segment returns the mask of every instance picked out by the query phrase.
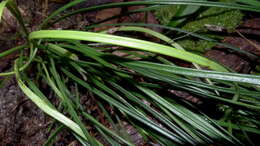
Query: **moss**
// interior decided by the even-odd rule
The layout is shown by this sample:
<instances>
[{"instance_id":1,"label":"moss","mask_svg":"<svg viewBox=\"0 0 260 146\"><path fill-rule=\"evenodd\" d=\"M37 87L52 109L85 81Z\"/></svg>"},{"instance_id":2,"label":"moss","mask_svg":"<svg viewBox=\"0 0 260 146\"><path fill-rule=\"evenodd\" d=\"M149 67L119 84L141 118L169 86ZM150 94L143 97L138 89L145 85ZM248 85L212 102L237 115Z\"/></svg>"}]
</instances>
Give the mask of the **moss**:
<instances>
[{"instance_id":1,"label":"moss","mask_svg":"<svg viewBox=\"0 0 260 146\"><path fill-rule=\"evenodd\" d=\"M202 40L195 40L197 41L190 39L186 39L184 40L178 41L179 44L187 50L197 51L199 52L203 52L206 50L204 49L209 49L215 46L215 43L210 42Z\"/></svg>"},{"instance_id":2,"label":"moss","mask_svg":"<svg viewBox=\"0 0 260 146\"><path fill-rule=\"evenodd\" d=\"M231 31L239 25L243 17L243 14L238 10L234 10L219 8L214 8L212 7L203 12L193 21L188 22L187 24L183 26L183 29L191 31L201 30L208 31L204 28L206 24L208 25L219 26L224 28L228 30L229 31Z\"/></svg>"},{"instance_id":3,"label":"moss","mask_svg":"<svg viewBox=\"0 0 260 146\"><path fill-rule=\"evenodd\" d=\"M205 25L217 26L218 27L224 28L230 32L234 31L234 30L241 22L243 17L243 13L238 10L229 9L223 8L211 7L197 15L193 20L189 20L184 24L182 28L189 31L193 32L194 31L198 31L203 33L207 33L208 31L205 27ZM187 39L185 40L178 41L178 43L187 49L196 50L201 52L205 50L205 49L209 49L213 47L215 45L212 43L207 41ZM162 24L169 24L170 20L173 18L177 11L178 7L178 6L170 6L157 10L155 14ZM231 2L234 0L221 0L219 1L226 2Z\"/></svg>"},{"instance_id":4,"label":"moss","mask_svg":"<svg viewBox=\"0 0 260 146\"><path fill-rule=\"evenodd\" d=\"M159 9L155 11L155 15L158 20L159 20L161 24L165 25L169 24L171 20L176 14L179 8L179 6L178 6L172 5L174 6L166 6L162 7Z\"/></svg>"},{"instance_id":5,"label":"moss","mask_svg":"<svg viewBox=\"0 0 260 146\"><path fill-rule=\"evenodd\" d=\"M241 22L243 17L243 14L238 10L234 10L219 8L214 8L212 7L203 12L193 21L191 21L184 25L182 28L189 31L198 31L199 29L199 32L207 33L208 31L205 27L205 25L219 26L223 28L227 29L228 32L232 32ZM194 50L201 51L205 51L205 49L209 49L213 47L214 43L202 40L197 41L195 40L183 40L177 42L184 47L184 48Z\"/></svg>"}]
</instances>

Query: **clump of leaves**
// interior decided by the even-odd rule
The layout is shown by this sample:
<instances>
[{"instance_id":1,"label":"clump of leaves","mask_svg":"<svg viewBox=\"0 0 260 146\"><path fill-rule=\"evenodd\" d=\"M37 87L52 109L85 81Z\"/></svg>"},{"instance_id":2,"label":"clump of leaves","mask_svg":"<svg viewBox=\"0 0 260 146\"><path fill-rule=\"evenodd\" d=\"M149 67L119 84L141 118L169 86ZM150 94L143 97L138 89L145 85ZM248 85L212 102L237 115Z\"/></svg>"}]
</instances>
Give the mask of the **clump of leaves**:
<instances>
[{"instance_id":1,"label":"clump of leaves","mask_svg":"<svg viewBox=\"0 0 260 146\"><path fill-rule=\"evenodd\" d=\"M29 32L25 25L16 5L12 0L7 0L0 3L0 18L5 7L9 9L16 18L20 24L27 42L23 45L12 48L0 54L0 58L16 51L21 52L15 62L13 71L0 73L0 76L6 76L15 75L18 85L28 98L47 114L58 122L53 133L45 144L51 144L57 134L65 127L69 128L75 137L83 145L105 145L98 138L93 135L86 126L84 121L89 121L89 125L111 145L134 145L133 141L123 131L120 127L116 126L122 120L126 121L134 127L145 139L163 145L193 145L218 143L240 145L240 141L232 135L232 129L239 129L244 132L258 134L259 124L258 125L260 105L259 95L260 76L230 73L228 69L217 63L202 56L186 51L175 43L171 42L171 38L165 35L140 26L130 27L125 24L113 31L138 31L158 38L168 44L166 45L134 38L107 34L112 31L90 32L73 30L47 30L51 25L75 14L107 8L134 5L149 5L148 10L161 6L179 4L185 5L192 4L207 6L224 7L255 11L259 11L256 7L244 4L195 1L139 1L108 4L85 8L73 11L64 11L84 1L85 0L75 0L55 11L47 18L43 22L37 31ZM191 105L176 99L173 95L169 93L169 89L182 90L194 95L214 101L226 107L224 119L212 119ZM81 91L87 92L96 99L111 127L101 123L97 117L88 112L88 107L84 107L80 102ZM60 107L55 107L41 90L37 83L44 80L60 102ZM186 68L177 66L172 61L168 60L164 56L177 58L192 63L197 69ZM112 46L121 46L118 50L131 55L125 57L116 55ZM102 104L109 106L114 112L110 114ZM241 118L239 123L234 122L234 117ZM200 38L211 40L196 34L191 34ZM200 65L212 70L201 70ZM160 25L153 25L162 28L173 29ZM181 32L190 33L182 30L175 29ZM136 49L142 53L135 53ZM37 77L31 75L32 71ZM228 127L228 131L222 127Z\"/></svg>"}]
</instances>

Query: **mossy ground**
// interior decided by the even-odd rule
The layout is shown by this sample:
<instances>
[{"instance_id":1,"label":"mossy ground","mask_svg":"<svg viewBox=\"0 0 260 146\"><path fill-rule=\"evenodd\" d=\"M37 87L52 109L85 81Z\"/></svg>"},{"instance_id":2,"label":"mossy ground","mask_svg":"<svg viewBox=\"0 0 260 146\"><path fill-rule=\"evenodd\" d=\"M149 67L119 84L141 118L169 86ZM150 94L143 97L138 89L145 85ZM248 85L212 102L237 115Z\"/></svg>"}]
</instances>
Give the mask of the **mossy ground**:
<instances>
[{"instance_id":1,"label":"mossy ground","mask_svg":"<svg viewBox=\"0 0 260 146\"><path fill-rule=\"evenodd\" d=\"M229 32L232 32L241 22L243 18L243 13L238 10L235 10L223 8L218 8L212 7L207 9L201 8L200 7L201 12L195 13L193 17L192 18L188 17L183 25L182 28L188 31L194 32L194 31L208 35L209 31L205 26L207 25L209 26L213 26L223 28ZM182 47L188 50L203 52L207 49L208 49L212 48L215 44L214 43L202 40L197 40L193 38L186 37L179 40L177 41ZM175 16L180 6L168 6L167 8L163 8L155 12L156 15L158 20L163 24L167 24L171 26L173 20L172 20ZM216 35L212 37L216 37L220 38L222 37ZM226 1L231 1L229 0L223 0Z\"/></svg>"}]
</instances>

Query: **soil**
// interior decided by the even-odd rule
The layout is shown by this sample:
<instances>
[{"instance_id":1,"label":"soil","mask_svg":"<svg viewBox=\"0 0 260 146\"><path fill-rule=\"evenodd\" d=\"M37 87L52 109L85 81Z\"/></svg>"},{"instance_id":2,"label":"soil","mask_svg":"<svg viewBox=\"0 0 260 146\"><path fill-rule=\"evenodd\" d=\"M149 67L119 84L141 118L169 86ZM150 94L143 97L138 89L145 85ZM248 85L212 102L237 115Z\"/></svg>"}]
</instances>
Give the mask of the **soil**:
<instances>
[{"instance_id":1,"label":"soil","mask_svg":"<svg viewBox=\"0 0 260 146\"><path fill-rule=\"evenodd\" d=\"M0 146L11 145L21 145L28 146L43 145L50 134L48 128L54 121L39 109L22 93L13 77L9 77L7 78L0 78ZM260 18L250 18L236 30L245 36L243 37L238 34L234 37L227 37L222 41L229 43L258 55L260 54L259 47L260 43L256 38L260 36ZM47 14L61 6L67 1L63 0L50 0L48 6L45 5L42 0L35 0L31 1L25 0L17 0L18 5L23 15L27 22L32 22L27 25L31 30L35 30L42 19L46 17ZM255 63L245 57L233 52L229 52L224 48L219 46L214 49L206 52L206 56L219 62L220 63L232 68L234 70L241 73L250 73L255 65ZM54 28L57 29L79 28L90 23L116 15L121 13L122 9L118 8L90 13L77 15L69 20L64 21L55 25ZM16 22L13 22L11 17L6 16L6 19L10 20L10 25L1 26L0 32L2 37L0 37L1 52L16 45L20 44L25 40L20 40L14 39L10 41L6 41L6 38L13 35L18 30ZM59 134L54 144L58 146L69 145L80 145L67 130ZM113 20L112 23L121 22L134 22L142 20L151 23L158 23L152 14L149 14L146 21L143 14L135 14L135 15ZM17 54L12 54L0 60L0 72L7 71L12 67L13 61L17 56ZM127 131L132 137L137 145L143 145L143 140L133 127L125 123ZM110 2L124 1L122 0L90 0L74 8L76 9L82 7L90 6ZM174 91L174 94L189 101L200 102L198 99L193 97L187 93L183 92ZM82 96L82 100L89 101L88 96ZM140 7L129 7L128 10L132 10ZM96 111L94 105L91 110ZM249 38L250 41L244 38L244 37ZM9 29L4 29L5 27Z\"/></svg>"},{"instance_id":2,"label":"soil","mask_svg":"<svg viewBox=\"0 0 260 146\"><path fill-rule=\"evenodd\" d=\"M24 145L42 145L45 141L47 137L47 132L46 130L50 119L38 108L31 102L25 96L18 87L14 78L6 80L4 87L0 88L0 119L1 117L0 124L0 145L13 145L17 144Z\"/></svg>"}]
</instances>

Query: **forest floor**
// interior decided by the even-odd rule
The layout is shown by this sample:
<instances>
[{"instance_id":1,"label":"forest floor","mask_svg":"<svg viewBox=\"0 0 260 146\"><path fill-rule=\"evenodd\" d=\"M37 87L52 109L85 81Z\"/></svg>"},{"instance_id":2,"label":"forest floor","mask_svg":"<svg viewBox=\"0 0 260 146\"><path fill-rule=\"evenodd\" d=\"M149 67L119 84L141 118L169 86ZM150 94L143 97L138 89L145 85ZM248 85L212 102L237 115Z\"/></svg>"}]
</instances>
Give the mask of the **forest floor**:
<instances>
[{"instance_id":1,"label":"forest floor","mask_svg":"<svg viewBox=\"0 0 260 146\"><path fill-rule=\"evenodd\" d=\"M43 145L50 134L48 128L54 121L46 115L29 100L21 91L17 85L15 78L11 76L6 78L0 78L0 146L9 145L24 145L28 146ZM260 37L260 18L258 18L253 14L248 14L241 25L236 30L236 32L225 38L223 42L229 43L242 49L260 55L260 40L256 39ZM42 20L52 11L64 5L63 1L57 0L51 0L47 3L45 3L41 0L35 0L31 1L25 0L17 0L18 5L26 21L29 22L27 27L31 29L31 31L35 30ZM206 56L219 62L241 73L250 73L251 67L256 65L256 62L248 61L244 56L224 51L224 49L218 46L204 54ZM95 12L77 15L67 20L57 24L52 29L79 29L83 26L119 14L123 11L121 8L114 8ZM5 19L8 25L0 25L0 40L1 52L22 43L24 40L17 39L15 34L18 32L17 24L10 14L6 14ZM134 14L136 15L124 17L106 23L129 22L135 22L144 21L148 23L158 23L152 13L148 18L144 18L144 14ZM55 145L58 146L68 145L72 146L79 145L78 143L69 132L63 132L58 135ZM12 69L13 61L17 56L19 54L11 54L4 58L0 59L0 73ZM90 0L86 2L75 8L90 6L110 2L119 2L124 0ZM177 92L174 93L188 100L192 100L189 94ZM136 7L131 7L127 10L136 9ZM140 140L135 143L141 143ZM89 98L86 95L85 98Z\"/></svg>"}]
</instances>

